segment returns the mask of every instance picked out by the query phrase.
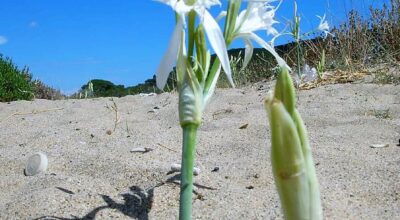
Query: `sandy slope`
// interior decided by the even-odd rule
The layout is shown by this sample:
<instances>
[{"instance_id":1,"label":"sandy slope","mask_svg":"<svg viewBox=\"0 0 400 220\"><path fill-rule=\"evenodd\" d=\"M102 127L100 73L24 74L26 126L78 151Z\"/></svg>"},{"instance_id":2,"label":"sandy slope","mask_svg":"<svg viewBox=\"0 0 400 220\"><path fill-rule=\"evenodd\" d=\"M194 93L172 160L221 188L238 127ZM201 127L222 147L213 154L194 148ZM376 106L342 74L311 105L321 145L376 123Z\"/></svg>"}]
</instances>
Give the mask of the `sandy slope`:
<instances>
[{"instance_id":1,"label":"sandy slope","mask_svg":"<svg viewBox=\"0 0 400 220\"><path fill-rule=\"evenodd\" d=\"M107 130L113 130L115 117L114 112L105 106L113 106L109 98L52 101L38 100L31 102L23 101L0 104L0 219L92 219L94 215L98 219L173 219L177 218L179 186L175 184L178 174L168 174L170 164L180 162L181 129L178 125L176 94L163 94L151 97L131 96L114 99L117 104L120 122L112 134L107 134ZM400 219L400 147L396 146L400 137L400 85L358 84L330 85L299 93L299 109L308 127L321 188L325 219ZM197 186L194 204L194 219L281 219L280 207L271 172L269 155L270 151L269 132L266 115L261 102L271 83L250 88L218 90L205 112L199 134L197 156L197 166L203 170L195 179ZM24 177L23 170L28 156L37 151L45 152L49 158L49 167L46 173L32 177ZM144 154L129 152L133 147L151 147L153 151ZM368 147L376 143L390 144L388 148L376 149ZM238 129L245 124L249 124L246 129ZM218 172L212 172L218 166Z\"/></svg>"}]
</instances>

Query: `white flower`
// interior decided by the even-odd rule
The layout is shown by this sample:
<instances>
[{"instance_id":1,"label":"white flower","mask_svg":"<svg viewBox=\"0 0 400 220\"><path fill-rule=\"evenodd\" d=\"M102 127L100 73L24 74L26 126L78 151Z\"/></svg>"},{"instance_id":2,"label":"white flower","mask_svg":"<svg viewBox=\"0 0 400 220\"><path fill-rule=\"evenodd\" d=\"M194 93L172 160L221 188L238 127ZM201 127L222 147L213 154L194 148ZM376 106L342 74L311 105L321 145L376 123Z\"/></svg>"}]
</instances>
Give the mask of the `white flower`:
<instances>
[{"instance_id":1,"label":"white flower","mask_svg":"<svg viewBox=\"0 0 400 220\"><path fill-rule=\"evenodd\" d=\"M238 16L235 26L235 31L242 33L246 33L253 32L261 30L266 30L268 34L276 35L278 33L275 28L272 27L273 24L278 23L274 18L276 9L280 6L276 8L270 5L271 0L267 0L264 2L249 2L247 9L242 11Z\"/></svg>"},{"instance_id":2,"label":"white flower","mask_svg":"<svg viewBox=\"0 0 400 220\"><path fill-rule=\"evenodd\" d=\"M195 11L201 21L211 46L221 62L222 67L232 85L233 83L227 50L224 38L221 30L218 24L207 10L211 6L221 4L219 0L198 0L191 4L187 4L187 1L179 0L156 0L168 5L177 13L179 18L174 31L167 50L157 70L156 74L157 88L163 89L167 81L169 74L172 70L178 58L178 54L181 42L186 40L182 36L182 32L184 32L186 23L185 18L190 11Z\"/></svg>"},{"instance_id":3,"label":"white flower","mask_svg":"<svg viewBox=\"0 0 400 220\"><path fill-rule=\"evenodd\" d=\"M304 82L309 82L315 80L318 76L317 70L313 67L312 68L307 64L306 63L303 67L303 68L301 76L301 81Z\"/></svg>"},{"instance_id":4,"label":"white flower","mask_svg":"<svg viewBox=\"0 0 400 220\"><path fill-rule=\"evenodd\" d=\"M273 47L273 41L267 43L253 32L264 30L268 33L266 34L275 36L273 39L279 34L273 26L276 23L278 23L274 18L276 10L278 9L281 1L277 7L270 5L270 3L276 0L265 0L263 1L250 1L246 10L243 10L238 16L236 21L234 34L233 39L242 38L245 43L245 56L243 64L243 68L247 66L252 56L254 47L251 40L255 41L261 46L268 51L274 56L277 61L279 66L288 68L290 71L290 67L286 63L276 52Z\"/></svg>"},{"instance_id":5,"label":"white flower","mask_svg":"<svg viewBox=\"0 0 400 220\"><path fill-rule=\"evenodd\" d=\"M330 34L329 30L330 28L328 23L325 19L326 17L325 13L323 17L317 16L320 20L320 23L317 29L319 29L317 30L325 33L325 37L329 34Z\"/></svg>"}]
</instances>

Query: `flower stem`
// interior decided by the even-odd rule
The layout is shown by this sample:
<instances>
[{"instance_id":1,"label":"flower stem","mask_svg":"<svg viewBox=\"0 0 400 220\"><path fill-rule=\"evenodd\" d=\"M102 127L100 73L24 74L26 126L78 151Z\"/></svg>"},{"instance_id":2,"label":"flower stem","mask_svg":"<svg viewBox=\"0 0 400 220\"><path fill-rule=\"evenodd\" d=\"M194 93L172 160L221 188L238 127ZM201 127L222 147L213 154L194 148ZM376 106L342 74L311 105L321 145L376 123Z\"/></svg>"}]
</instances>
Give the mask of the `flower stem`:
<instances>
[{"instance_id":1,"label":"flower stem","mask_svg":"<svg viewBox=\"0 0 400 220\"><path fill-rule=\"evenodd\" d=\"M207 95L210 90L213 79L214 79L217 72L220 64L220 59L219 61L218 57L215 57L215 59L212 65L209 73L206 79L206 80L203 93Z\"/></svg>"},{"instance_id":2,"label":"flower stem","mask_svg":"<svg viewBox=\"0 0 400 220\"><path fill-rule=\"evenodd\" d=\"M183 146L182 153L181 176L180 202L179 219L182 220L190 220L192 215L192 202L193 180L193 173L195 154L196 139L197 133L198 125L194 123L188 123L182 126L183 132Z\"/></svg>"},{"instance_id":3,"label":"flower stem","mask_svg":"<svg viewBox=\"0 0 400 220\"><path fill-rule=\"evenodd\" d=\"M296 39L296 45L297 61L297 73L300 80L300 78L302 73L301 69L303 61L302 63L302 49L300 44L300 42L301 44L300 39Z\"/></svg>"}]
</instances>

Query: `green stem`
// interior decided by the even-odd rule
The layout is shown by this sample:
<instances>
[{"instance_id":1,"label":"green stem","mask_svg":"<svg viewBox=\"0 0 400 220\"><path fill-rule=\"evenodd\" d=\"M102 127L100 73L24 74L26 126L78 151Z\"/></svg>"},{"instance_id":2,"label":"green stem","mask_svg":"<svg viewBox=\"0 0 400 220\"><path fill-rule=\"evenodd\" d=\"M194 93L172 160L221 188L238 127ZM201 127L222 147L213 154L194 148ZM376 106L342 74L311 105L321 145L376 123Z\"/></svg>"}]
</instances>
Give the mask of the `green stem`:
<instances>
[{"instance_id":1,"label":"green stem","mask_svg":"<svg viewBox=\"0 0 400 220\"><path fill-rule=\"evenodd\" d=\"M195 34L195 27L196 13L195 11L191 11L189 14L188 30L189 36L189 41L188 55L190 62L191 64L192 62L192 58L194 50Z\"/></svg>"},{"instance_id":2,"label":"green stem","mask_svg":"<svg viewBox=\"0 0 400 220\"><path fill-rule=\"evenodd\" d=\"M214 79L220 64L220 61L218 57L216 56L214 61L212 65L209 73L206 79L205 85L204 87L203 94L208 94L209 91L213 80Z\"/></svg>"},{"instance_id":3,"label":"green stem","mask_svg":"<svg viewBox=\"0 0 400 220\"><path fill-rule=\"evenodd\" d=\"M197 133L198 125L193 123L189 123L182 126L183 132L183 146L182 153L181 176L181 182L180 201L179 220L190 220L192 215L192 202L193 180L193 173L195 154L196 139Z\"/></svg>"},{"instance_id":4,"label":"green stem","mask_svg":"<svg viewBox=\"0 0 400 220\"><path fill-rule=\"evenodd\" d=\"M301 76L301 70L302 62L301 58L302 54L301 48L300 41L299 39L296 39L296 42L297 46L296 44L297 56L297 66L298 72L297 72L299 79Z\"/></svg>"}]
</instances>

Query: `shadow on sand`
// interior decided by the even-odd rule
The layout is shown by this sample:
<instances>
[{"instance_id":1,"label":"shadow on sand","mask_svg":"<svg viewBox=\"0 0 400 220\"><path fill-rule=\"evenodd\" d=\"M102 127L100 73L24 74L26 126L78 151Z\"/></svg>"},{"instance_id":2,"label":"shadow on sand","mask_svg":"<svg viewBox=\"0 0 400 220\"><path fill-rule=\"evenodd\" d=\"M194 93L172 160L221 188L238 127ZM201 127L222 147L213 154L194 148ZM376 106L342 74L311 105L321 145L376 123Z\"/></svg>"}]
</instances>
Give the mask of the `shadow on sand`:
<instances>
[{"instance_id":1,"label":"shadow on sand","mask_svg":"<svg viewBox=\"0 0 400 220\"><path fill-rule=\"evenodd\" d=\"M113 209L117 210L125 215L134 219L145 220L149 220L148 214L151 208L153 200L154 193L154 187L146 191L136 186L130 187L130 192L125 193L120 195L123 197L124 203L118 203L113 200L110 196L99 194L107 205L97 207L92 210L82 217L72 216L72 218L67 218L52 216L43 216L35 219L38 220L88 220L95 219L98 212L105 209Z\"/></svg>"},{"instance_id":2,"label":"shadow on sand","mask_svg":"<svg viewBox=\"0 0 400 220\"><path fill-rule=\"evenodd\" d=\"M165 181L159 183L155 186L147 190L144 190L137 186L130 187L130 192L125 193L121 194L125 203L118 203L106 195L100 195L104 201L107 205L97 207L92 210L82 217L72 216L72 218L67 218L51 216L42 216L33 220L88 220L95 219L98 212L105 209L113 209L117 210L125 215L134 219L145 220L149 219L148 215L152 207L153 200L154 194L154 189L161 186L165 184L174 184L179 186L180 173L172 175ZM195 186L200 189L211 190L217 190L216 188L205 186L200 184L194 183L194 187ZM68 194L75 194L71 191L60 187L55 187L58 189ZM203 196L194 190L193 192L199 200ZM174 173L167 173L168 175Z\"/></svg>"}]
</instances>

